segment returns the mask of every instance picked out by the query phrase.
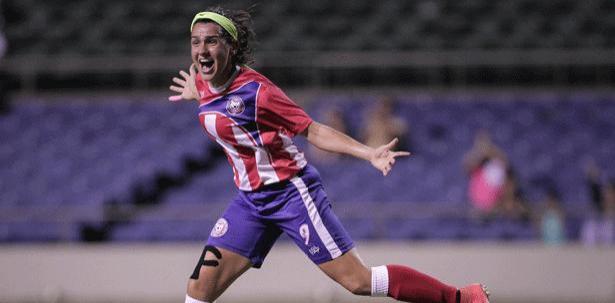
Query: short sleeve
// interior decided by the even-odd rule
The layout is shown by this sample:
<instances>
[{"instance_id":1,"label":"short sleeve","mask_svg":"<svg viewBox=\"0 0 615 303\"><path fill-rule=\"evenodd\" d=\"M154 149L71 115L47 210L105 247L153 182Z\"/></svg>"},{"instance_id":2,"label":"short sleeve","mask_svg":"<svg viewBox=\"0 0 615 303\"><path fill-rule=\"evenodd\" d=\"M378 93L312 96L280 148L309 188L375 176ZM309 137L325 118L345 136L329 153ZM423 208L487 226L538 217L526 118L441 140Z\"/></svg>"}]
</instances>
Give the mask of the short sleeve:
<instances>
[{"instance_id":1,"label":"short sleeve","mask_svg":"<svg viewBox=\"0 0 615 303\"><path fill-rule=\"evenodd\" d=\"M265 125L274 129L282 129L293 136L303 132L313 121L305 111L288 97L282 90L274 85L264 84L259 92L257 103L258 108L257 123Z\"/></svg>"}]
</instances>

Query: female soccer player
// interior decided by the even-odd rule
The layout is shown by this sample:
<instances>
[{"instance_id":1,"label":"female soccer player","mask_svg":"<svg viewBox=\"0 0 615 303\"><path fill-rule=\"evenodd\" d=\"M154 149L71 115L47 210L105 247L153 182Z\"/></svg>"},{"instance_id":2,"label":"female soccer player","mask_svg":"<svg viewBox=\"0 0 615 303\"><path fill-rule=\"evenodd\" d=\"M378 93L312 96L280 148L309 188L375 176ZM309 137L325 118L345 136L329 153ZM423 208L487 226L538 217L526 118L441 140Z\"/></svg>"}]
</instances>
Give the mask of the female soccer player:
<instances>
[{"instance_id":1,"label":"female soccer player","mask_svg":"<svg viewBox=\"0 0 615 303\"><path fill-rule=\"evenodd\" d=\"M389 173L397 157L408 156L409 152L392 150L398 139L376 148L371 148L327 126L314 121L267 78L247 66L252 60L250 42L253 36L250 13L243 11L232 11L216 7L195 16L190 27L192 64L188 73L180 71L181 78L175 77L169 89L178 94L168 98L172 101L199 100L200 122L208 136L222 146L233 169L235 183L240 190L214 227L188 284L186 303L213 302L243 273L251 267L259 268L279 235L284 231L323 272L356 295L387 296L406 302L488 302L487 293L479 283L458 289L405 266L391 265L368 268L359 257L353 242L332 210L316 169L308 164L291 139L298 134L308 137L308 142L324 150L346 154L368 161L385 176Z\"/></svg>"}]
</instances>

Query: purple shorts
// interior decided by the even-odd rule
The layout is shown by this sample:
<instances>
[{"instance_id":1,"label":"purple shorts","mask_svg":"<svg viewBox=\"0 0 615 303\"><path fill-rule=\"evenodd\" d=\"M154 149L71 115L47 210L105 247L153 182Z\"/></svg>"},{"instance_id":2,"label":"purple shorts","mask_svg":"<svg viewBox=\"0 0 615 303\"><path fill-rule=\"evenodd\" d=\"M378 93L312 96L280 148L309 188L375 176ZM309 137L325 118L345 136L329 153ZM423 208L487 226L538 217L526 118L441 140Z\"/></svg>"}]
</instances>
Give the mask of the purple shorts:
<instances>
[{"instance_id":1,"label":"purple shorts","mask_svg":"<svg viewBox=\"0 0 615 303\"><path fill-rule=\"evenodd\" d=\"M246 192L240 191L217 222L212 230L208 240L208 244L235 252L249 259L254 267L259 268L278 237L284 232L293 240L314 263L318 264L335 259L347 252L354 247L354 243L332 210L331 205L325 193L317 170L308 164L298 175L289 180L267 186L252 192Z\"/></svg>"}]
</instances>

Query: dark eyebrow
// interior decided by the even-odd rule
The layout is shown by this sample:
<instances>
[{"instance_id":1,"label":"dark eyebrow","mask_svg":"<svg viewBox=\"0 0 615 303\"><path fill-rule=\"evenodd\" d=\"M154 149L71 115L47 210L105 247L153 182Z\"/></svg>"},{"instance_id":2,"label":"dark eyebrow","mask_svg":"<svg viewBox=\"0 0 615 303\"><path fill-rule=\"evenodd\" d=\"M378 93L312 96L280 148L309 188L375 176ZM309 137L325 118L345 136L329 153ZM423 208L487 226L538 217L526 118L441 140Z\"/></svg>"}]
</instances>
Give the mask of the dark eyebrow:
<instances>
[{"instance_id":1,"label":"dark eyebrow","mask_svg":"<svg viewBox=\"0 0 615 303\"><path fill-rule=\"evenodd\" d=\"M212 38L214 37L218 38L221 36L219 35L207 35L209 36L205 36L204 39ZM200 39L200 37L198 36L191 36L191 39Z\"/></svg>"}]
</instances>

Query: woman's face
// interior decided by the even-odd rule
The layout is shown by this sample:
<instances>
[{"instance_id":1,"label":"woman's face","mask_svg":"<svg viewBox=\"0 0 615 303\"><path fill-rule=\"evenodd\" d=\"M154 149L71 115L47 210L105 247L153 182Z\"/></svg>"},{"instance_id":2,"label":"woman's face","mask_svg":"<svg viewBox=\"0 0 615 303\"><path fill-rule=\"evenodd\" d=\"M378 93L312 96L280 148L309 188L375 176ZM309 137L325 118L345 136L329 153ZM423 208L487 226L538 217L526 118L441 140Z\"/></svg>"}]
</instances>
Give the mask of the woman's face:
<instances>
[{"instance_id":1,"label":"woman's face","mask_svg":"<svg viewBox=\"0 0 615 303\"><path fill-rule=\"evenodd\" d=\"M191 57L194 64L204 80L209 82L212 86L217 87L224 85L229 78L233 69L231 55L233 51L231 46L220 36L221 28L218 24L211 22L197 22L194 26L191 35Z\"/></svg>"}]
</instances>

